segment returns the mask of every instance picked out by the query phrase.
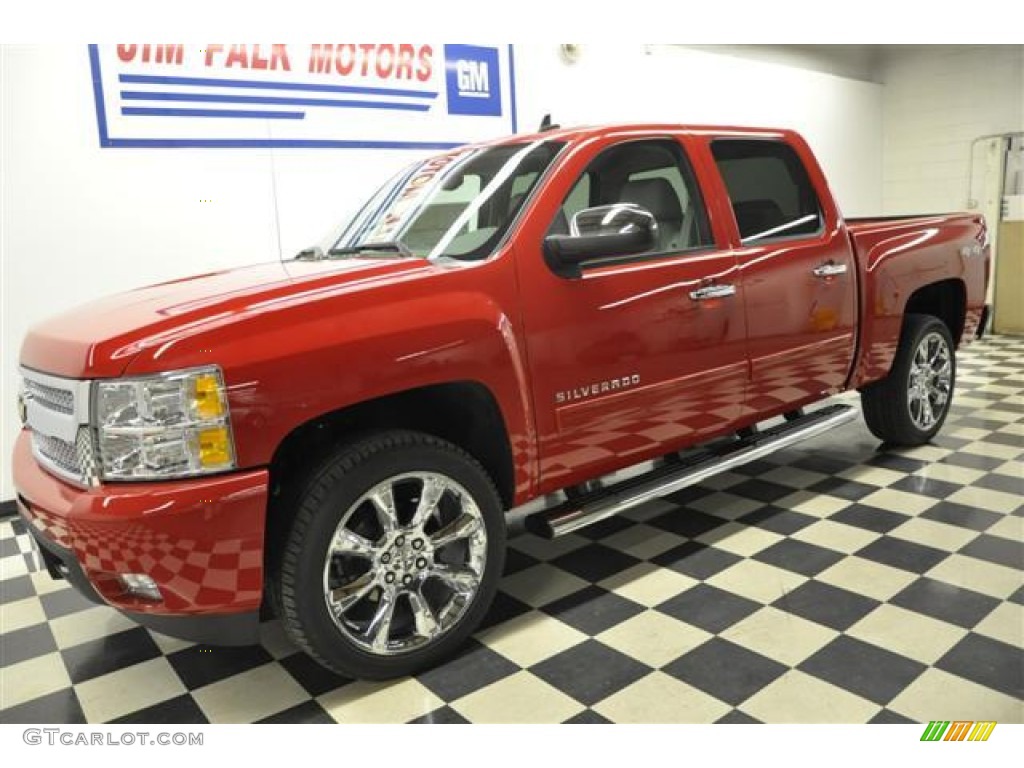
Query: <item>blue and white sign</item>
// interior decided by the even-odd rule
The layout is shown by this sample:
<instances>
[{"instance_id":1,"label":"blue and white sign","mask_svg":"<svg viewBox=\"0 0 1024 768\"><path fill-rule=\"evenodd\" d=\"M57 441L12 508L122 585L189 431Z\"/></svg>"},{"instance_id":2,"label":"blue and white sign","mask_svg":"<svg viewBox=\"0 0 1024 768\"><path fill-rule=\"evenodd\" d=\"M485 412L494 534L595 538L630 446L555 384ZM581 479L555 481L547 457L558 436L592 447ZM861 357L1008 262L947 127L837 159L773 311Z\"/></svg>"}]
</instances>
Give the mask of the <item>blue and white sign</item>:
<instances>
[{"instance_id":1,"label":"blue and white sign","mask_svg":"<svg viewBox=\"0 0 1024 768\"><path fill-rule=\"evenodd\" d=\"M444 45L445 57L448 112L455 115L501 116L502 109L500 68L497 49L466 45Z\"/></svg>"},{"instance_id":2,"label":"blue and white sign","mask_svg":"<svg viewBox=\"0 0 1024 768\"><path fill-rule=\"evenodd\" d=\"M283 147L443 149L516 132L514 57L511 45L350 43L346 44L147 44L89 45L89 52L101 147Z\"/></svg>"}]
</instances>

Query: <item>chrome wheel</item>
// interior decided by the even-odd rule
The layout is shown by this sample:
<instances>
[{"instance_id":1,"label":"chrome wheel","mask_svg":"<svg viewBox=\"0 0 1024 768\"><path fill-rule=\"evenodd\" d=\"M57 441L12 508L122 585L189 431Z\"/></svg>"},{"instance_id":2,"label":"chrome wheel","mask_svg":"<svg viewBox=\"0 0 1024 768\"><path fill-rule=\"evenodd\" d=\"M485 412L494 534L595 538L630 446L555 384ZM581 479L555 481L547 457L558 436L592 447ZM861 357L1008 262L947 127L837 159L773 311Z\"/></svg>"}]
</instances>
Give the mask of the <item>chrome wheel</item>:
<instances>
[{"instance_id":1,"label":"chrome wheel","mask_svg":"<svg viewBox=\"0 0 1024 768\"><path fill-rule=\"evenodd\" d=\"M911 362L909 375L907 405L911 421L919 430L926 431L931 430L944 414L948 406L951 394L952 378L952 353L946 339L938 332L931 332L922 338L915 351Z\"/></svg>"},{"instance_id":2,"label":"chrome wheel","mask_svg":"<svg viewBox=\"0 0 1024 768\"><path fill-rule=\"evenodd\" d=\"M481 510L465 488L446 475L430 472L414 472L394 476L374 486L344 512L332 537L323 570L323 590L328 612L338 629L362 650L384 656L399 654L422 647L441 638L459 622L477 594L486 565L487 535Z\"/></svg>"}]
</instances>

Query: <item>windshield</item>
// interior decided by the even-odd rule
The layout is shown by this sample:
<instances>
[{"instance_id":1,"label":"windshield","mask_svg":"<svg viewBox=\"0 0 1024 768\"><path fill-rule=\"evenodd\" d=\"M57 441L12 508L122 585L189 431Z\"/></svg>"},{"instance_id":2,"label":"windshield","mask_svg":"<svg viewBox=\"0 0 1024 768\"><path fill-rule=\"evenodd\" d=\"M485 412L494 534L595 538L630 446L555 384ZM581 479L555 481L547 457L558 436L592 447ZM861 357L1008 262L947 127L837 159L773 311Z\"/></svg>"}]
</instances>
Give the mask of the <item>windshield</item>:
<instances>
[{"instance_id":1,"label":"windshield","mask_svg":"<svg viewBox=\"0 0 1024 768\"><path fill-rule=\"evenodd\" d=\"M419 162L401 172L382 187L344 228L324 256L412 255L429 258L483 259L492 253L532 190L563 144L542 140L530 143L515 143L483 148L463 148Z\"/></svg>"}]
</instances>

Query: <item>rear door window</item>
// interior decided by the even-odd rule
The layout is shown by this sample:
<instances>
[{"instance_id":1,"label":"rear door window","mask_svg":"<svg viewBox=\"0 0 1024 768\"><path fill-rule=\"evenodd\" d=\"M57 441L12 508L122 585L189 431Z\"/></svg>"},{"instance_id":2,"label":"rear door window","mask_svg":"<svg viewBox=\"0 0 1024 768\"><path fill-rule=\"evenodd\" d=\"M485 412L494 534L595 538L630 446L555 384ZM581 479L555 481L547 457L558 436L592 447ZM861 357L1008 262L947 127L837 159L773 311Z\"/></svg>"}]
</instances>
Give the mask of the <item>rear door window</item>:
<instances>
[{"instance_id":1,"label":"rear door window","mask_svg":"<svg viewBox=\"0 0 1024 768\"><path fill-rule=\"evenodd\" d=\"M729 194L742 242L746 244L789 238L813 236L824 230L820 204L805 168L793 148L781 141L723 139L712 142L712 153Z\"/></svg>"}]
</instances>

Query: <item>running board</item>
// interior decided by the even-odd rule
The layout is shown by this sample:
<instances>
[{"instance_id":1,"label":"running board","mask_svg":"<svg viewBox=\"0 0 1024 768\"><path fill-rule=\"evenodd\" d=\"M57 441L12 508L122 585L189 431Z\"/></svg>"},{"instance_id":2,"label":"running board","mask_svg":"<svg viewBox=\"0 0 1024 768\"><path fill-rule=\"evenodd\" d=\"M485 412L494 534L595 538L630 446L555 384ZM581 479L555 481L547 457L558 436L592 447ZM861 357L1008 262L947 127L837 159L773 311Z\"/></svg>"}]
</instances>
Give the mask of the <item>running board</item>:
<instances>
[{"instance_id":1,"label":"running board","mask_svg":"<svg viewBox=\"0 0 1024 768\"><path fill-rule=\"evenodd\" d=\"M675 492L804 440L818 436L858 417L859 411L853 406L835 404L722 445L687 454L648 473L572 499L552 508L533 513L525 519L527 530L546 538L554 538L571 533L653 499Z\"/></svg>"}]
</instances>

